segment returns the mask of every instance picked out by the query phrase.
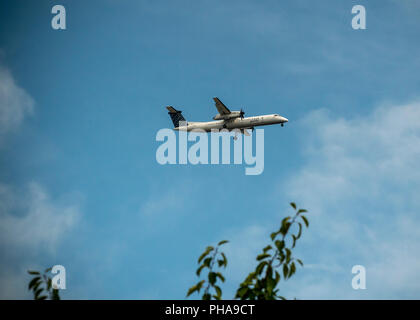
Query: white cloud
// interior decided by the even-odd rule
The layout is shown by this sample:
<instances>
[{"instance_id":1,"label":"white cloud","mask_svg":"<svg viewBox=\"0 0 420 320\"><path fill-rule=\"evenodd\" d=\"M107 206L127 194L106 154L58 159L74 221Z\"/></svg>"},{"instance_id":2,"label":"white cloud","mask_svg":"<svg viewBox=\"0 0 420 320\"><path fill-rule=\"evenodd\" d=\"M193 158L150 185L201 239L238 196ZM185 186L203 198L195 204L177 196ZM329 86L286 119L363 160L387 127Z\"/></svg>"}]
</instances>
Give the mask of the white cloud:
<instances>
[{"instance_id":1,"label":"white cloud","mask_svg":"<svg viewBox=\"0 0 420 320\"><path fill-rule=\"evenodd\" d=\"M30 183L25 191L15 191L12 186L0 182L0 244L3 250L12 250L16 248L31 248L46 247L50 249L54 249L65 231L74 225L79 215L79 209L75 206L63 206L51 201L46 191L38 183ZM34 101L23 89L16 85L13 77L6 67L0 66L0 137L7 132L15 130L19 127L25 116L33 111Z\"/></svg>"},{"instance_id":2,"label":"white cloud","mask_svg":"<svg viewBox=\"0 0 420 320\"><path fill-rule=\"evenodd\" d=\"M14 79L9 70L2 66L0 66L0 137L6 133L14 130L19 127L25 116L33 112L34 102L30 95L29 95L21 88L16 84Z\"/></svg>"},{"instance_id":3,"label":"white cloud","mask_svg":"<svg viewBox=\"0 0 420 320\"><path fill-rule=\"evenodd\" d=\"M30 183L25 189L16 191L13 187L0 183L0 289L0 299L32 298L26 288L28 279L27 270L31 269L42 270L48 266L39 266L40 256L54 257L57 249L64 236L73 228L80 218L81 213L78 205L65 203L60 200L52 200L43 187L36 183Z\"/></svg>"},{"instance_id":4,"label":"white cloud","mask_svg":"<svg viewBox=\"0 0 420 320\"><path fill-rule=\"evenodd\" d=\"M318 272L318 277L306 272L300 283L302 297L321 298L418 298L420 294L420 281L415 277L420 266L420 233L417 228L420 223L420 202L418 198L420 191L420 102L401 105L384 105L377 108L372 113L360 114L348 119L331 117L327 110L319 110L308 115L300 124L305 133L303 144L307 164L285 184L284 190L289 197L298 201L300 205L310 210L311 226L304 240L306 248L313 247L317 252L309 257L311 262L323 265L338 261L345 271L338 274ZM350 285L351 276L351 265L364 264L367 270L368 289L363 294L353 290ZM349 278L349 280L334 284L334 277ZM327 290L320 290L329 283L331 287Z\"/></svg>"},{"instance_id":5,"label":"white cloud","mask_svg":"<svg viewBox=\"0 0 420 320\"><path fill-rule=\"evenodd\" d=\"M333 118L326 109L310 113L299 122L305 164L286 181L282 181L280 192L285 199L296 201L299 206L309 210L310 226L298 244L295 255L303 260L305 265L293 278L280 284L280 292L288 298L309 299L377 299L418 298L420 294L420 279L417 274L420 267L420 198L420 102L401 105L383 105L368 113L355 115L350 118ZM230 262L227 279L235 283L226 282L227 296L231 295L245 275L252 270L257 253L269 242L268 235L274 228L263 223L245 228L238 228L227 233L236 235L226 248ZM352 266L358 264L365 265L367 273L367 289L355 291L351 288Z\"/></svg>"},{"instance_id":6,"label":"white cloud","mask_svg":"<svg viewBox=\"0 0 420 320\"><path fill-rule=\"evenodd\" d=\"M0 208L0 243L2 247L11 250L18 248L32 249L35 248L42 248L54 251L62 237L78 220L80 216L80 212L77 205L62 205L51 200L46 191L38 183L29 183L26 193L22 193L16 194L11 187L4 184L0 184L0 203L2 204Z\"/></svg>"},{"instance_id":7,"label":"white cloud","mask_svg":"<svg viewBox=\"0 0 420 320\"><path fill-rule=\"evenodd\" d=\"M420 103L397 106L383 106L378 108L371 114L361 114L349 119L332 119L325 110L317 111L308 115L301 123L306 132L304 146L307 163L288 185L290 195L305 201L306 206L311 205L311 210L320 214L327 199L329 204L354 199L377 199L387 196L386 201L398 206L401 200L408 201L414 205L419 205L415 192L418 190L420 179L419 163L420 151L420 122ZM399 192L403 187L405 192Z\"/></svg>"},{"instance_id":8,"label":"white cloud","mask_svg":"<svg viewBox=\"0 0 420 320\"><path fill-rule=\"evenodd\" d=\"M63 237L79 220L80 214L78 204L65 202L60 199L51 199L46 190L39 184L34 182L30 183L26 187L17 190L14 186L0 182L0 299L28 298L26 270L34 268L42 269L46 266L39 266L39 261L42 256L53 256ZM4 67L0 65L0 143L5 134L17 130L25 117L33 112L34 101L23 89L17 86L11 73Z\"/></svg>"}]
</instances>

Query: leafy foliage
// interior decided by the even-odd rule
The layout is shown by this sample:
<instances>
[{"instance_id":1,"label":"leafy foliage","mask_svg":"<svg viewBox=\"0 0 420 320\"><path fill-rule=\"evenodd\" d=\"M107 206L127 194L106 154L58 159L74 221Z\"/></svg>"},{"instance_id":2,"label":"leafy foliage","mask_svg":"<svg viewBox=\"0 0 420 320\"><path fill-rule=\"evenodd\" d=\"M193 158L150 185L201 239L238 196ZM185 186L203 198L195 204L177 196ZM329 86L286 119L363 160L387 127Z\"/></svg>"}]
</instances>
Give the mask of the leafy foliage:
<instances>
[{"instance_id":1,"label":"leafy foliage","mask_svg":"<svg viewBox=\"0 0 420 320\"><path fill-rule=\"evenodd\" d=\"M297 209L296 203L289 203L296 213L283 219L278 230L270 234L271 241L256 258L258 264L253 272L252 271L240 285L234 298L244 300L265 300L286 299L280 296L278 286L282 276L285 281L293 276L297 269L297 265L303 266L302 260L295 258L292 253L297 241L302 237L303 225L309 227L309 220L302 214L308 212L304 209ZM196 272L198 277L204 268L209 268L207 286L202 298L204 300L209 300L212 298L221 299L222 291L216 284L217 276L224 282L223 276L219 273L213 271L214 264L217 258L219 246L227 242L226 240L220 242L216 248L208 247L198 259L199 264L203 261ZM188 290L187 297L195 292L199 293L201 288L205 285L206 280L202 280ZM219 267L227 267L227 260L224 253L220 253L222 259L217 260ZM214 288L216 292L215 296L209 293L209 288Z\"/></svg>"},{"instance_id":2,"label":"leafy foliage","mask_svg":"<svg viewBox=\"0 0 420 320\"><path fill-rule=\"evenodd\" d=\"M51 268L47 268L42 274L38 271L33 271L29 270L28 273L33 276L28 286L28 290L32 291L34 295L34 300L44 300L48 299L55 300L61 300L57 289L52 288L52 280L50 276Z\"/></svg>"},{"instance_id":3,"label":"leafy foliage","mask_svg":"<svg viewBox=\"0 0 420 320\"><path fill-rule=\"evenodd\" d=\"M212 298L216 300L221 300L222 296L222 292L221 288L217 285L217 281L219 280L224 283L225 279L221 272L216 270L216 267L219 271L221 268L226 268L228 262L226 257L224 253L219 251L220 247L228 242L227 240L222 240L224 241L220 241L216 247L208 246L205 250L200 256L198 260L199 267L196 272L196 276L200 277L201 273L204 269L208 269L207 280L202 280L188 290L187 297L195 292L200 293L200 290L205 287L204 292L202 298L204 300L211 300Z\"/></svg>"},{"instance_id":4,"label":"leafy foliage","mask_svg":"<svg viewBox=\"0 0 420 320\"><path fill-rule=\"evenodd\" d=\"M283 219L279 229L270 235L272 243L263 248L262 253L257 256L258 264L254 271L250 273L240 285L235 297L242 300L249 299L255 300L256 299L270 300L279 299L286 299L278 294L278 285L282 277L286 280L293 276L296 271L297 264L303 266L303 262L293 256L292 251L302 234L303 224L308 227L309 223L306 217L302 214L308 211L304 209L297 209L295 203L290 203L291 207L296 211L293 217L289 216ZM297 226L294 231L292 232L292 226Z\"/></svg>"},{"instance_id":5,"label":"leafy foliage","mask_svg":"<svg viewBox=\"0 0 420 320\"><path fill-rule=\"evenodd\" d=\"M289 216L283 219L278 230L270 234L271 241L256 258L258 264L255 269L246 278L240 285L234 298L244 300L248 299L253 300L257 299L263 300L286 299L280 296L278 286L282 276L285 281L293 276L297 269L297 265L303 266L303 262L293 256L292 251L295 248L297 240L301 238L303 230L303 226L308 227L309 223L308 219L302 214L308 212L304 209L298 209L293 201L290 205L295 211L293 217ZM229 242L226 239L218 243L216 247L208 246L198 259L199 266L195 274L200 277L205 269L208 275L190 288L187 293L187 297L194 293L200 294L200 290L204 289L202 300L209 300L213 299L218 300L222 300L222 290L219 285L218 281L222 282L226 281L220 269L226 269L228 261L224 252L220 251L221 246ZM33 276L27 288L33 292L35 300L60 300L58 289L52 288L52 280L50 276L51 268L47 268L42 274L38 271L27 271Z\"/></svg>"}]
</instances>

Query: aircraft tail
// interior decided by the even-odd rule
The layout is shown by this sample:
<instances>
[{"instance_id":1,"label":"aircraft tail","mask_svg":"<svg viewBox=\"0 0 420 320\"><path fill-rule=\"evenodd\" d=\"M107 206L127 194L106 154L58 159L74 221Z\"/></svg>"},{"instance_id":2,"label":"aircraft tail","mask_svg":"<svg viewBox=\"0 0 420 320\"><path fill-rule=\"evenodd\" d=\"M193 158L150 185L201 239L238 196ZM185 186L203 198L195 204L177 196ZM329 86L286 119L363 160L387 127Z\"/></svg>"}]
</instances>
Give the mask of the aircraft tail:
<instances>
[{"instance_id":1,"label":"aircraft tail","mask_svg":"<svg viewBox=\"0 0 420 320\"><path fill-rule=\"evenodd\" d=\"M171 118L175 128L178 127L179 127L179 122L184 121L182 122L186 122L185 118L182 115L182 111L177 110L171 106L168 106L167 108L169 112L167 113L169 114Z\"/></svg>"}]
</instances>

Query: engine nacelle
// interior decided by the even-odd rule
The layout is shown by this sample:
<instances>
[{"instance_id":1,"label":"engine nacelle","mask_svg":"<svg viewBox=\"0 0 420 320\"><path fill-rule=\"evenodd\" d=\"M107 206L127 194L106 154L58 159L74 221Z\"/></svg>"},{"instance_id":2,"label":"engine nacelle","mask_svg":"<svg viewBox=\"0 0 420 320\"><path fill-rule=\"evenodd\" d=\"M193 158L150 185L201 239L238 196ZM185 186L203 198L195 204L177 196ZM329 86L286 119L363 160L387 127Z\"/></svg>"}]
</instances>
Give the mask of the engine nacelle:
<instances>
[{"instance_id":1,"label":"engine nacelle","mask_svg":"<svg viewBox=\"0 0 420 320\"><path fill-rule=\"evenodd\" d=\"M223 115L218 114L212 118L215 120L225 120L237 118L241 116L241 112L239 111L233 111L229 114Z\"/></svg>"}]
</instances>

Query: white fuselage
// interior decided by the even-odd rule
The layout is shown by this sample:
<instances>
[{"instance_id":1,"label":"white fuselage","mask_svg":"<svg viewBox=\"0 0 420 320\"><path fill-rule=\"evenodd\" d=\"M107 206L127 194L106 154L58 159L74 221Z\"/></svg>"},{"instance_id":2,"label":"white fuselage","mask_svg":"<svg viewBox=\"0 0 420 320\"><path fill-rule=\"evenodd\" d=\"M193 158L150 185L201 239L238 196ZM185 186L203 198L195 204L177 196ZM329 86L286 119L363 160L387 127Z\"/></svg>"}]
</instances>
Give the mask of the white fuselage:
<instances>
[{"instance_id":1,"label":"white fuselage","mask_svg":"<svg viewBox=\"0 0 420 320\"><path fill-rule=\"evenodd\" d=\"M250 117L241 118L239 117L234 119L226 120L221 120L205 122L187 122L187 125L177 127L173 130L190 131L200 129L209 132L213 129L214 130L219 130L226 129L230 131L236 129L240 129L253 128L259 126L269 125L276 124L282 124L288 122L288 119L276 114L269 115L265 115Z\"/></svg>"}]
</instances>

